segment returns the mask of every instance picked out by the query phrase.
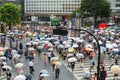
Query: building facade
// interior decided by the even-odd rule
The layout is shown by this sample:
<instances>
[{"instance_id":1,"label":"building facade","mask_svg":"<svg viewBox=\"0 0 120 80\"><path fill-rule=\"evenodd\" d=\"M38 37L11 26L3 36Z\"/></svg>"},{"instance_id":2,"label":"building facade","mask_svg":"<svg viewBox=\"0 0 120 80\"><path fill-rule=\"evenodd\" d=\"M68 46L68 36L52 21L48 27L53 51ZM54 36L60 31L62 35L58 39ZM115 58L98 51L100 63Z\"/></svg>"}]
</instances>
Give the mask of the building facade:
<instances>
[{"instance_id":1,"label":"building facade","mask_svg":"<svg viewBox=\"0 0 120 80\"><path fill-rule=\"evenodd\" d=\"M25 13L27 14L36 15L52 15L50 14L57 15L68 15L69 14L74 10L80 7L80 0L24 0L25 9Z\"/></svg>"}]
</instances>

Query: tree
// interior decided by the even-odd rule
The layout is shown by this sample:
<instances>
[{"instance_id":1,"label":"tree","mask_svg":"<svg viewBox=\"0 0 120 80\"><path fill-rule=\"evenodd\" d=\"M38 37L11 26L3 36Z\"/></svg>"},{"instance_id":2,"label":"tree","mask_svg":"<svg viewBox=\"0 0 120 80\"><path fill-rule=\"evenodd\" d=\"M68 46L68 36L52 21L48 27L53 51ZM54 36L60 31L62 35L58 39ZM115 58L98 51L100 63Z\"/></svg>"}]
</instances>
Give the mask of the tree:
<instances>
[{"instance_id":1,"label":"tree","mask_svg":"<svg viewBox=\"0 0 120 80\"><path fill-rule=\"evenodd\" d=\"M106 17L106 18L110 16L111 9L110 8L110 3L106 0L82 0L81 3L81 10L83 13L87 13L91 14L94 18L94 23L96 27L96 21L98 16L102 18L101 19L104 17Z\"/></svg>"},{"instance_id":2,"label":"tree","mask_svg":"<svg viewBox=\"0 0 120 80\"><path fill-rule=\"evenodd\" d=\"M78 17L76 15L77 13L81 13L80 10L80 8L77 9L73 11L72 12L70 16L72 18Z\"/></svg>"},{"instance_id":3,"label":"tree","mask_svg":"<svg viewBox=\"0 0 120 80\"><path fill-rule=\"evenodd\" d=\"M1 15L0 20L1 21L7 24L8 25L10 30L11 30L11 26L13 23L13 25L17 23L20 23L21 19L20 21L20 10L18 6L12 3L7 3L3 5L0 7L0 17Z\"/></svg>"}]
</instances>

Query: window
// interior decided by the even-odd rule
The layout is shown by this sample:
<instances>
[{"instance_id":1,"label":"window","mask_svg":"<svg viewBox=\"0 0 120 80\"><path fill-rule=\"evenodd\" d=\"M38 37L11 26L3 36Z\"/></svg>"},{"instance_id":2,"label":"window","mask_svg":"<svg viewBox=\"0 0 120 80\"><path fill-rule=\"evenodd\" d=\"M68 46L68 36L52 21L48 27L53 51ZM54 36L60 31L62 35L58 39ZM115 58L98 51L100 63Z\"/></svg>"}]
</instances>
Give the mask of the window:
<instances>
[{"instance_id":1,"label":"window","mask_svg":"<svg viewBox=\"0 0 120 80\"><path fill-rule=\"evenodd\" d=\"M116 4L116 7L120 7L120 4Z\"/></svg>"},{"instance_id":2,"label":"window","mask_svg":"<svg viewBox=\"0 0 120 80\"><path fill-rule=\"evenodd\" d=\"M116 2L120 2L120 0L116 0Z\"/></svg>"}]
</instances>

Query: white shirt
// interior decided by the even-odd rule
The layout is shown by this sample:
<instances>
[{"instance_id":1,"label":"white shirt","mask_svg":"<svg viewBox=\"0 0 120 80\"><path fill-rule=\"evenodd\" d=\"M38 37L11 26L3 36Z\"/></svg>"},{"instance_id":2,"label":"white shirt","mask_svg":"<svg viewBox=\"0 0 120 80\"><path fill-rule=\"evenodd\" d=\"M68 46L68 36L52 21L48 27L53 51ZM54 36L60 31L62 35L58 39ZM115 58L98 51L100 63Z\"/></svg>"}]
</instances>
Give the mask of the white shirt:
<instances>
[{"instance_id":1,"label":"white shirt","mask_svg":"<svg viewBox=\"0 0 120 80\"><path fill-rule=\"evenodd\" d=\"M29 61L29 66L33 66L33 62L31 61Z\"/></svg>"},{"instance_id":2,"label":"white shirt","mask_svg":"<svg viewBox=\"0 0 120 80\"><path fill-rule=\"evenodd\" d=\"M49 52L47 53L48 57L51 57L51 53Z\"/></svg>"}]
</instances>

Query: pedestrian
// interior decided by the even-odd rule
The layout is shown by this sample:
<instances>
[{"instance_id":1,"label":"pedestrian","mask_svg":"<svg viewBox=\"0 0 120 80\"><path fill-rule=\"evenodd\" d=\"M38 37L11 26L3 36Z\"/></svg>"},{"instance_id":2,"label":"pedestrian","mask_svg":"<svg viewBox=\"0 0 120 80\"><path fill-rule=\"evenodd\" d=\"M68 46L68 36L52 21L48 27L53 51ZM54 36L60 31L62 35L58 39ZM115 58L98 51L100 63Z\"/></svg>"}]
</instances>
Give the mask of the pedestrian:
<instances>
[{"instance_id":1,"label":"pedestrian","mask_svg":"<svg viewBox=\"0 0 120 80\"><path fill-rule=\"evenodd\" d=\"M18 41L16 39L16 47L18 50Z\"/></svg>"},{"instance_id":2,"label":"pedestrian","mask_svg":"<svg viewBox=\"0 0 120 80\"><path fill-rule=\"evenodd\" d=\"M100 71L100 80L105 80L107 76L107 71L106 71L104 66L103 65Z\"/></svg>"},{"instance_id":3,"label":"pedestrian","mask_svg":"<svg viewBox=\"0 0 120 80\"><path fill-rule=\"evenodd\" d=\"M12 47L12 42L13 42L11 37L10 37L9 41L10 45L9 43L10 47L11 49Z\"/></svg>"},{"instance_id":4,"label":"pedestrian","mask_svg":"<svg viewBox=\"0 0 120 80\"><path fill-rule=\"evenodd\" d=\"M97 74L96 72L93 76L93 79L91 80L97 80Z\"/></svg>"},{"instance_id":5,"label":"pedestrian","mask_svg":"<svg viewBox=\"0 0 120 80\"><path fill-rule=\"evenodd\" d=\"M22 42L20 42L19 47L21 51L23 47L23 46Z\"/></svg>"},{"instance_id":6,"label":"pedestrian","mask_svg":"<svg viewBox=\"0 0 120 80\"><path fill-rule=\"evenodd\" d=\"M72 74L75 66L75 62L71 62L71 66L72 72Z\"/></svg>"},{"instance_id":7,"label":"pedestrian","mask_svg":"<svg viewBox=\"0 0 120 80\"><path fill-rule=\"evenodd\" d=\"M48 62L50 63L51 57L51 52L49 50L47 54L48 58Z\"/></svg>"},{"instance_id":8,"label":"pedestrian","mask_svg":"<svg viewBox=\"0 0 120 80\"><path fill-rule=\"evenodd\" d=\"M6 74L7 80L13 80L11 79L12 75L9 69L7 69Z\"/></svg>"},{"instance_id":9,"label":"pedestrian","mask_svg":"<svg viewBox=\"0 0 120 80\"><path fill-rule=\"evenodd\" d=\"M60 73L60 69L58 65L55 65L55 77L58 78L59 78Z\"/></svg>"},{"instance_id":10,"label":"pedestrian","mask_svg":"<svg viewBox=\"0 0 120 80\"><path fill-rule=\"evenodd\" d=\"M91 60L94 56L94 51L90 51L90 58Z\"/></svg>"},{"instance_id":11,"label":"pedestrian","mask_svg":"<svg viewBox=\"0 0 120 80\"><path fill-rule=\"evenodd\" d=\"M120 80L118 78L118 74L114 74L114 79L112 80Z\"/></svg>"},{"instance_id":12,"label":"pedestrian","mask_svg":"<svg viewBox=\"0 0 120 80\"><path fill-rule=\"evenodd\" d=\"M90 73L91 71L94 67L95 66L95 62L94 59L91 59L90 62Z\"/></svg>"},{"instance_id":13,"label":"pedestrian","mask_svg":"<svg viewBox=\"0 0 120 80\"><path fill-rule=\"evenodd\" d=\"M32 73L36 70L34 70L34 65L31 59L30 58L29 63L30 74L34 74Z\"/></svg>"},{"instance_id":14,"label":"pedestrian","mask_svg":"<svg viewBox=\"0 0 120 80\"><path fill-rule=\"evenodd\" d=\"M55 64L56 64L55 60L52 60L52 69L54 73L55 68Z\"/></svg>"},{"instance_id":15,"label":"pedestrian","mask_svg":"<svg viewBox=\"0 0 120 80\"><path fill-rule=\"evenodd\" d=\"M41 60L41 49L38 49L38 56Z\"/></svg>"},{"instance_id":16,"label":"pedestrian","mask_svg":"<svg viewBox=\"0 0 120 80\"><path fill-rule=\"evenodd\" d=\"M47 59L47 55L48 54L44 53L44 64L46 67Z\"/></svg>"},{"instance_id":17,"label":"pedestrian","mask_svg":"<svg viewBox=\"0 0 120 80\"><path fill-rule=\"evenodd\" d=\"M118 65L118 60L116 56L115 59L115 64Z\"/></svg>"},{"instance_id":18,"label":"pedestrian","mask_svg":"<svg viewBox=\"0 0 120 80\"><path fill-rule=\"evenodd\" d=\"M45 80L43 76L40 76L39 80Z\"/></svg>"}]
</instances>

